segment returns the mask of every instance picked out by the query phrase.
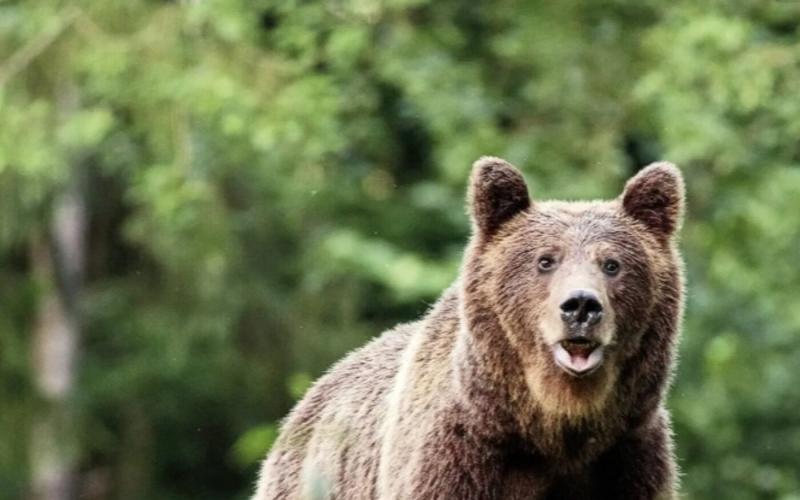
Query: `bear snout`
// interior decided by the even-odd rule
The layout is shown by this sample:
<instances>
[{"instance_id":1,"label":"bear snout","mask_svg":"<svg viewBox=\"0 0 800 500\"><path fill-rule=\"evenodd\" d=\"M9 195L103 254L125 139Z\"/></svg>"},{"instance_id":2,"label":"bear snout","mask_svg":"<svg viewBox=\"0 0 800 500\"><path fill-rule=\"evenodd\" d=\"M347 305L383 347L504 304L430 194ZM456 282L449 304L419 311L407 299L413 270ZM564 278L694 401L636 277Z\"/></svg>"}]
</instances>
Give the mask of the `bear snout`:
<instances>
[{"instance_id":1,"label":"bear snout","mask_svg":"<svg viewBox=\"0 0 800 500\"><path fill-rule=\"evenodd\" d=\"M561 318L567 326L570 334L581 334L585 335L586 331L600 322L603 316L603 307L599 299L597 294L589 290L580 289L570 292L567 299L560 304L561 314Z\"/></svg>"}]
</instances>

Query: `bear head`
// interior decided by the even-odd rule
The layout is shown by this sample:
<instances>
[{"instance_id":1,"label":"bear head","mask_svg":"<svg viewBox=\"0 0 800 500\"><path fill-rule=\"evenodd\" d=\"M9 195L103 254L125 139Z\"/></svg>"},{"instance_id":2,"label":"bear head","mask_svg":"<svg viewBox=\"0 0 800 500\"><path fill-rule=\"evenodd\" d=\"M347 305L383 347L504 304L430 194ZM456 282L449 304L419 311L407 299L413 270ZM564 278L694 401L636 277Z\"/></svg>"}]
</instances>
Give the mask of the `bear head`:
<instances>
[{"instance_id":1,"label":"bear head","mask_svg":"<svg viewBox=\"0 0 800 500\"><path fill-rule=\"evenodd\" d=\"M602 408L622 386L629 388L638 382L624 379L645 373L627 368L635 357L669 365L672 354L642 353L642 349L670 349L670 342L642 341L645 337L665 334L652 331L654 327L672 329L680 312L681 265L674 243L682 219L684 199L683 177L674 165L664 162L649 165L628 181L620 197L610 201L572 202L531 200L523 175L513 166L499 158L483 157L474 164L468 196L474 235L464 263L465 316L472 329L491 316L514 359L500 362L518 364L522 387L542 411L581 416ZM667 365L656 370L668 379L670 369Z\"/></svg>"}]
</instances>

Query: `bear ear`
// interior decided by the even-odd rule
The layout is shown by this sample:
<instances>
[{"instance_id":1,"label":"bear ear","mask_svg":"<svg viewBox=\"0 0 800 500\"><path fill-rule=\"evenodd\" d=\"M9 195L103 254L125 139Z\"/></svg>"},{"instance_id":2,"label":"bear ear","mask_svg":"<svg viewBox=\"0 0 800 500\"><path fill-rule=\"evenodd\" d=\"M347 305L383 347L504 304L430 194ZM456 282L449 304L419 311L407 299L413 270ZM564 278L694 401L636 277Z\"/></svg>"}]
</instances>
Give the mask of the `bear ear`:
<instances>
[{"instance_id":1,"label":"bear ear","mask_svg":"<svg viewBox=\"0 0 800 500\"><path fill-rule=\"evenodd\" d=\"M486 237L492 236L502 224L518 213L530 207L531 203L524 178L518 170L503 159L492 157L482 157L473 164L468 195L471 216L476 233Z\"/></svg>"},{"instance_id":2,"label":"bear ear","mask_svg":"<svg viewBox=\"0 0 800 500\"><path fill-rule=\"evenodd\" d=\"M670 238L680 226L683 217L684 195L684 184L682 175L679 170L674 164L667 162L658 162L645 167L627 182L621 198L622 207L625 213L642 223L660 238L665 240Z\"/></svg>"}]
</instances>

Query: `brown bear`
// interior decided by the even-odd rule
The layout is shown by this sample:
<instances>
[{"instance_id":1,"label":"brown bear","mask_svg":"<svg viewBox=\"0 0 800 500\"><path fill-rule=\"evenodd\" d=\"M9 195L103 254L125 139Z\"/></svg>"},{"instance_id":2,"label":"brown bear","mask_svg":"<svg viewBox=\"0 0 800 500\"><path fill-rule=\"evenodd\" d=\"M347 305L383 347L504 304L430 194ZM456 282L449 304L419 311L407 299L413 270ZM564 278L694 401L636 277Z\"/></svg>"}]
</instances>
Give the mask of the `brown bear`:
<instances>
[{"instance_id":1,"label":"brown bear","mask_svg":"<svg viewBox=\"0 0 800 500\"><path fill-rule=\"evenodd\" d=\"M468 193L473 235L463 260L461 275L421 320L396 327L345 358L317 381L286 419L279 437L263 465L254 499L416 499L648 499L675 498L677 477L669 420L663 401L671 378L682 313L683 292L682 263L676 247L676 234L682 220L684 188L680 171L669 162L649 165L630 180L616 200L587 202L531 201L523 176L506 161L485 156L474 164Z\"/></svg>"}]
</instances>

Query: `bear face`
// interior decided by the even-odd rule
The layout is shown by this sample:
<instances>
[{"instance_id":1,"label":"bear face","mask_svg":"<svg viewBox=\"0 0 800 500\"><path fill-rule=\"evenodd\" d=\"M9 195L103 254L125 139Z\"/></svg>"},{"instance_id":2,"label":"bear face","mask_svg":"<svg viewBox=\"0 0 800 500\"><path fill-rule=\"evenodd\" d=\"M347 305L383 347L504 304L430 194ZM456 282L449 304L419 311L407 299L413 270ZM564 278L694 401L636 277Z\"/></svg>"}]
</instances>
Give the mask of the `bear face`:
<instances>
[{"instance_id":1,"label":"bear face","mask_svg":"<svg viewBox=\"0 0 800 500\"><path fill-rule=\"evenodd\" d=\"M641 354L642 339L653 319L665 313L658 310L675 305L672 294L680 267L672 243L683 213L683 184L679 171L668 162L649 166L628 182L621 196L613 201L583 202L532 202L525 182L518 170L499 158L481 158L474 167L469 196L474 235L464 270L466 283L480 283L465 289L467 303L484 303L480 310L466 308L466 315L485 314L487 309L496 317L520 365L525 387L544 412L581 416L604 409L619 382L621 372L630 358L646 359Z\"/></svg>"}]
</instances>

